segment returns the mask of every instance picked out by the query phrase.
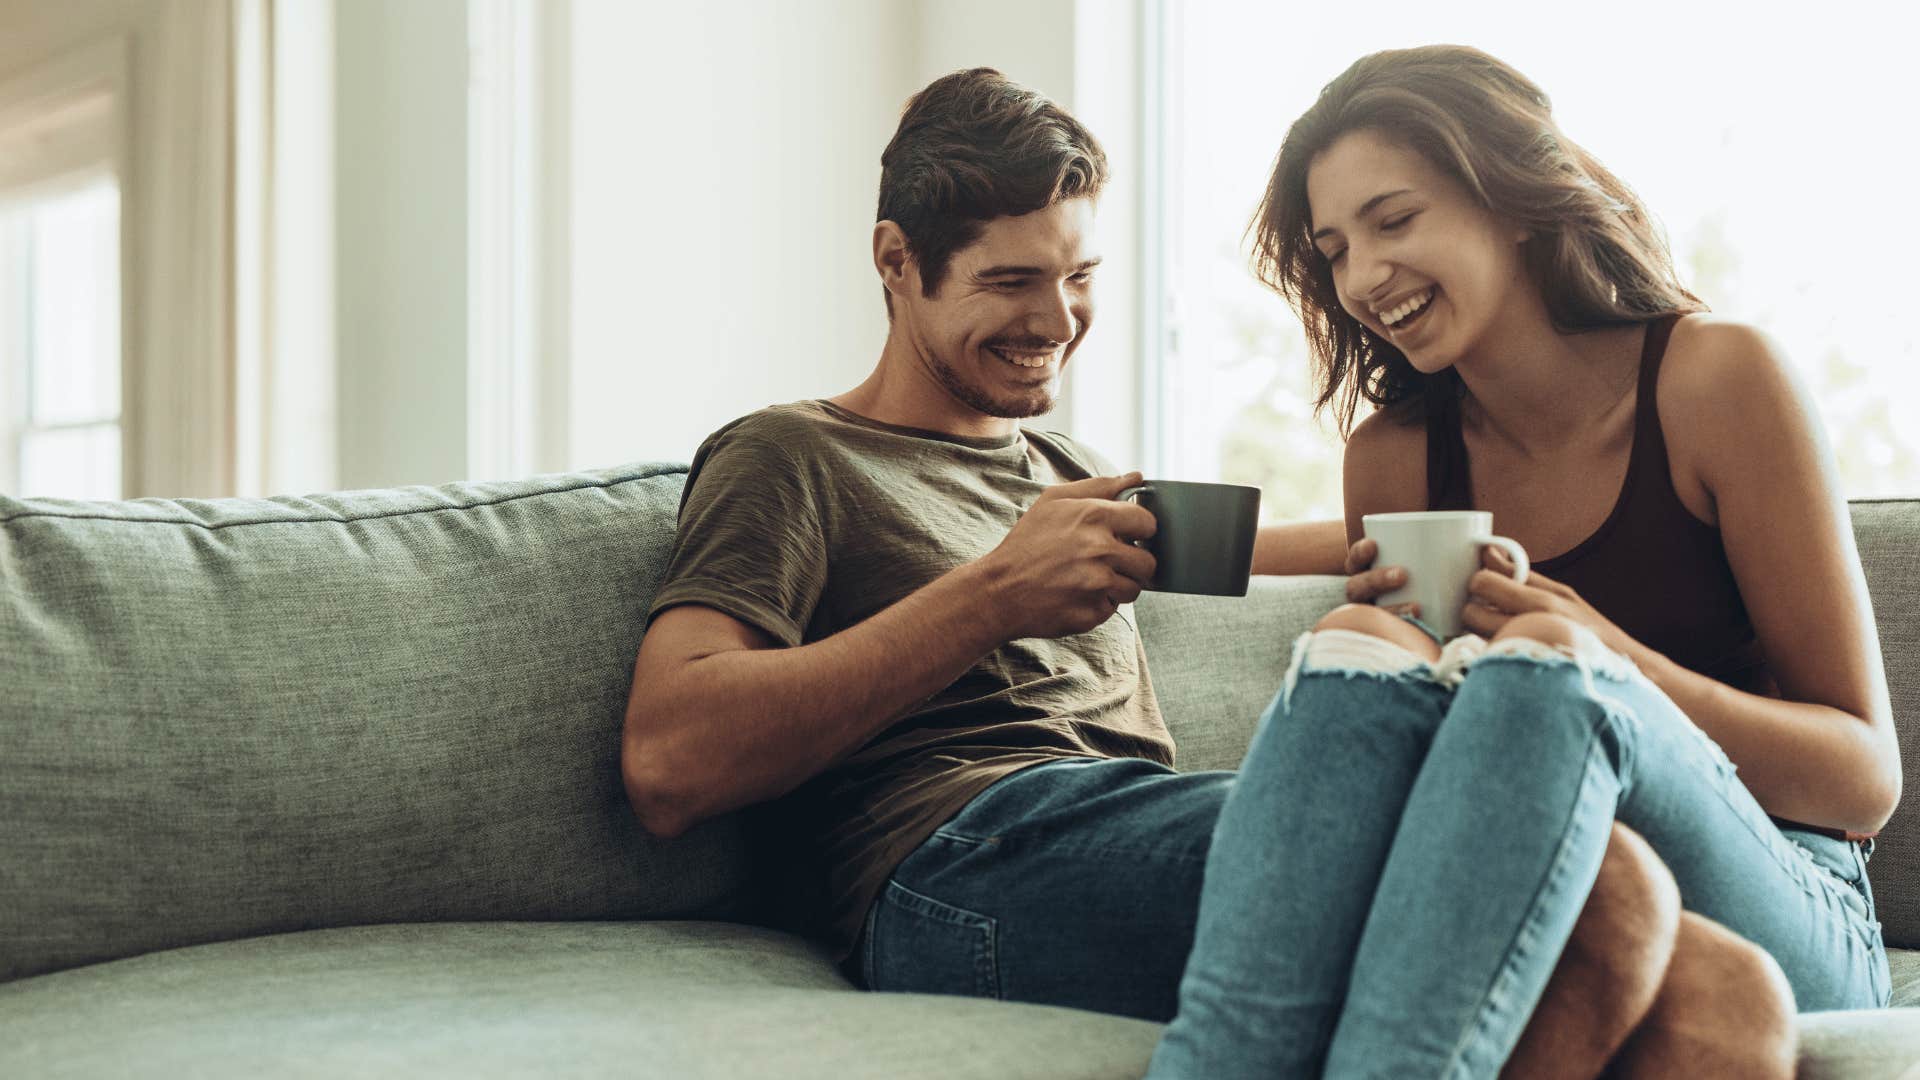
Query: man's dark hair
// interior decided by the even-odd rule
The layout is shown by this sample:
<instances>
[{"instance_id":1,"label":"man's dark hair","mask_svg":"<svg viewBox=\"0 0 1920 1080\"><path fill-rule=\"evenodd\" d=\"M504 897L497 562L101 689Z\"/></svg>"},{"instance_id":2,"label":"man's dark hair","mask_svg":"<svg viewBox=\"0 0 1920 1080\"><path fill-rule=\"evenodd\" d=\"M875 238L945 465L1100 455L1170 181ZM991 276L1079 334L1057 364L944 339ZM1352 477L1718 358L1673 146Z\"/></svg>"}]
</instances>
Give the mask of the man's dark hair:
<instances>
[{"instance_id":1,"label":"man's dark hair","mask_svg":"<svg viewBox=\"0 0 1920 1080\"><path fill-rule=\"evenodd\" d=\"M954 254L977 240L987 220L1039 211L1065 199L1097 195L1109 177L1105 153L1090 132L1064 110L1040 94L1010 80L994 69L984 67L954 72L931 83L909 101L894 136L883 153L877 220L893 220L906 236L909 255L917 262L925 296L935 296Z\"/></svg>"}]
</instances>

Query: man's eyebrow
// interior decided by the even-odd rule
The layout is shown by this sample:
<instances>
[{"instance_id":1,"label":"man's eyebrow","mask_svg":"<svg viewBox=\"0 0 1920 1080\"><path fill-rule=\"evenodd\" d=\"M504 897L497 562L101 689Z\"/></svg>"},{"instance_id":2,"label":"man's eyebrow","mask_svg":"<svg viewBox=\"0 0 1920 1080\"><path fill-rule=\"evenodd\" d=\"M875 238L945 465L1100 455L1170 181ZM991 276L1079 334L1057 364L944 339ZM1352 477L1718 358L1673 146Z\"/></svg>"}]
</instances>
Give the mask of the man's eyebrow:
<instances>
[{"instance_id":1,"label":"man's eyebrow","mask_svg":"<svg viewBox=\"0 0 1920 1080\"><path fill-rule=\"evenodd\" d=\"M1358 218L1364 218L1378 206L1385 201L1398 195L1411 193L1413 189L1397 189L1392 191L1377 194L1362 204L1354 216ZM1315 231L1312 235L1312 239L1316 241L1335 231L1330 225Z\"/></svg>"},{"instance_id":2,"label":"man's eyebrow","mask_svg":"<svg viewBox=\"0 0 1920 1080\"><path fill-rule=\"evenodd\" d=\"M974 272L973 277L980 278L1018 276L1039 276L1048 273L1046 268L1037 266L1008 264L988 267ZM1096 257L1084 261L1074 267L1071 273L1080 273L1091 269L1101 264L1104 259Z\"/></svg>"}]
</instances>

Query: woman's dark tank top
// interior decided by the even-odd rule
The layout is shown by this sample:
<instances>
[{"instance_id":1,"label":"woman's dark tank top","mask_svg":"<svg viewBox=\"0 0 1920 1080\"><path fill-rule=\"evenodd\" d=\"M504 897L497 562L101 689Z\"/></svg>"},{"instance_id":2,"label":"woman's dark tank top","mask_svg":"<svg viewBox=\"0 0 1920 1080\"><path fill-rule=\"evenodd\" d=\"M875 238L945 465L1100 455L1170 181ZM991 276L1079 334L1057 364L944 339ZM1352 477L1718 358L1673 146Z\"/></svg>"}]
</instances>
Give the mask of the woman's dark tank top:
<instances>
[{"instance_id":1,"label":"woman's dark tank top","mask_svg":"<svg viewBox=\"0 0 1920 1080\"><path fill-rule=\"evenodd\" d=\"M1567 552L1533 564L1540 573L1568 585L1626 633L1683 666L1740 689L1761 693L1776 692L1724 549L1719 530L1698 520L1681 502L1673 486L1656 397L1658 375L1668 339L1679 316L1669 315L1648 324L1639 370L1632 445L1625 479L1609 517L1589 536ZM1449 396L1427 418L1427 485L1429 510L1472 509L1472 490L1458 398Z\"/></svg>"}]
</instances>

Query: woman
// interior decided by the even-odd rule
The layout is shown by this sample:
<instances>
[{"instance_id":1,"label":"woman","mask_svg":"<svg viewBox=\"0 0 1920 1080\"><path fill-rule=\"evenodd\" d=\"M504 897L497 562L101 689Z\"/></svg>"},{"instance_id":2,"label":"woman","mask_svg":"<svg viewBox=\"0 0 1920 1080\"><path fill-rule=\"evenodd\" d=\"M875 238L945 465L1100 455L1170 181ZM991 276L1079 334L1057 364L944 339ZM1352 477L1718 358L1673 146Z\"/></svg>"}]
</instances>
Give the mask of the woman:
<instances>
[{"instance_id":1,"label":"woman","mask_svg":"<svg viewBox=\"0 0 1920 1080\"><path fill-rule=\"evenodd\" d=\"M1344 470L1353 600L1370 600L1400 581L1358 534L1368 512L1482 508L1535 558L1526 584L1482 570L1462 620L1476 634L1442 650L1376 608L1341 608L1305 639L1249 754L1272 756L1286 782L1236 788L1224 808L1209 859L1266 866L1280 901L1247 906L1248 889L1206 893L1177 1017L1156 1054L1153 1075L1493 1075L1506 1059L1568 936L1615 820L1647 840L1672 872L1696 932L1731 930L1777 960L1801 1010L1883 1006L1889 984L1860 843L1890 817L1901 788L1894 732L1865 585L1820 425L1772 343L1748 326L1712 317L1675 281L1668 253L1635 195L1556 128L1545 93L1505 64L1471 48L1431 47L1368 55L1334 80L1287 134L1255 225L1258 273L1301 313L1318 366L1319 396L1351 431ZM1326 883L1317 904L1285 901L1302 873ZM1361 398L1377 408L1353 427Z\"/></svg>"}]
</instances>

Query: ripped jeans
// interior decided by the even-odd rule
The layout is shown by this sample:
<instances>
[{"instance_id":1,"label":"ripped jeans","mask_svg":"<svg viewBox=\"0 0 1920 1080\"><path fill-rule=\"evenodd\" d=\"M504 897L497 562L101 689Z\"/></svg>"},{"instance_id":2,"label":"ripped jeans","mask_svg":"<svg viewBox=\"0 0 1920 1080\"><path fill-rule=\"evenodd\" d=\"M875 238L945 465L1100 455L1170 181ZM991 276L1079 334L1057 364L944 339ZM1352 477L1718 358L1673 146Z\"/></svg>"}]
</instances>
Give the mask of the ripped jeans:
<instances>
[{"instance_id":1,"label":"ripped jeans","mask_svg":"<svg viewBox=\"0 0 1920 1080\"><path fill-rule=\"evenodd\" d=\"M1285 685L1266 713L1217 820L1176 1015L1152 1059L1153 1078L1328 1077L1494 1077L1515 1045L1585 902L1617 819L1643 836L1672 870L1685 908L1716 921L1769 951L1788 976L1801 1011L1882 1006L1889 999L1889 972L1859 846L1773 825L1717 746L1624 659L1588 664L1529 641L1502 642L1466 664L1429 664L1391 643L1345 630L1302 636Z\"/></svg>"}]
</instances>

